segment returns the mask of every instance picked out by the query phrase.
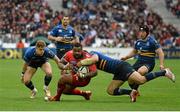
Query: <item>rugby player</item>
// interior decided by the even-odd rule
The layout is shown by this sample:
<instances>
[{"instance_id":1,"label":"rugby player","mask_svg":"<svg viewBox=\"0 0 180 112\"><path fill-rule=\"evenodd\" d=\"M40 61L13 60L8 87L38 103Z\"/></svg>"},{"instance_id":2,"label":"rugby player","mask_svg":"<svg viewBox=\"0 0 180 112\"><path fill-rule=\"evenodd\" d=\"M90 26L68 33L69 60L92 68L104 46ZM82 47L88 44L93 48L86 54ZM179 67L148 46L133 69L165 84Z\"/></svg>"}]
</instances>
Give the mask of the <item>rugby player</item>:
<instances>
[{"instance_id":1,"label":"rugby player","mask_svg":"<svg viewBox=\"0 0 180 112\"><path fill-rule=\"evenodd\" d=\"M25 86L31 90L31 94L30 98L34 98L37 92L37 90L33 84L31 80L33 76L39 67L45 72L44 85L44 89L46 97L47 96L51 96L50 91L48 87L49 84L52 78L52 69L50 63L48 61L49 58L53 59L59 67L59 62L60 62L59 58L48 48L46 46L45 42L42 40L38 40L36 43L36 45L27 49L24 56L24 60L25 62L23 66L22 75L21 79Z\"/></svg>"},{"instance_id":2,"label":"rugby player","mask_svg":"<svg viewBox=\"0 0 180 112\"><path fill-rule=\"evenodd\" d=\"M160 69L163 70L164 68L164 54L162 49L158 42L155 40L154 36L149 34L150 33L149 29L147 25L144 25L139 27L139 37L140 39L136 41L135 45L133 49L128 55L121 58L121 60L126 60L135 56L136 55L138 55L138 59L137 60L133 66L134 69L142 75L146 75L145 74L150 72L154 69L155 63L155 58L156 54L158 54L160 63ZM129 82L129 86L132 88L133 88L133 85L137 91L138 88L138 85L136 85L131 82Z\"/></svg>"},{"instance_id":3,"label":"rugby player","mask_svg":"<svg viewBox=\"0 0 180 112\"><path fill-rule=\"evenodd\" d=\"M60 101L60 96L61 98L62 93L69 95L78 95L82 96L87 100L89 100L91 95L91 91L83 91L75 87L83 87L88 85L92 77L96 76L97 75L97 71L95 63L89 66L88 65L89 72L86 74L80 74L77 70L76 64L83 59L90 58L91 55L87 52L82 50L82 45L79 43L74 43L73 48L73 50L68 51L61 59L61 64L60 68L63 70L70 70L72 71L68 74L65 74L61 75L61 77L58 82L57 94L54 96L49 98L50 101ZM64 64L65 63L67 64Z\"/></svg>"},{"instance_id":4,"label":"rugby player","mask_svg":"<svg viewBox=\"0 0 180 112\"><path fill-rule=\"evenodd\" d=\"M139 72L135 71L131 65L129 63L122 60L117 60L110 57L106 56L103 54L95 51L91 51L92 57L80 61L77 65L78 67L87 65L96 64L97 68L103 71L114 74L113 79L107 89L107 93L110 95L123 95L125 94L130 95L131 101L134 102L136 101L136 98L138 94L137 90L134 89L134 88L131 90L126 89L122 89L120 88L125 81L130 81L136 84L141 85L149 81L161 76L164 76L175 82L175 78L174 74L169 70L171 69L165 69L158 72L150 73L149 73L144 76L142 76Z\"/></svg>"}]
</instances>

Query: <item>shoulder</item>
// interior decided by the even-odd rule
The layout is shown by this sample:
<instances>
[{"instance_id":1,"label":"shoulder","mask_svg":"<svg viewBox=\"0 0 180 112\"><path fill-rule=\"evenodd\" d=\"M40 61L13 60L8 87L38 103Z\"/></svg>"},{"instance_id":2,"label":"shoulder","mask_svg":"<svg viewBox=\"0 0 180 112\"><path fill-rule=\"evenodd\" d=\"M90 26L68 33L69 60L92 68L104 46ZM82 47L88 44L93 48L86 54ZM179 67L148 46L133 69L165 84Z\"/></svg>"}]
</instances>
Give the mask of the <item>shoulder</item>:
<instances>
[{"instance_id":1,"label":"shoulder","mask_svg":"<svg viewBox=\"0 0 180 112\"><path fill-rule=\"evenodd\" d=\"M92 55L86 51L83 51L83 53L85 57L86 58L90 58Z\"/></svg>"},{"instance_id":2,"label":"shoulder","mask_svg":"<svg viewBox=\"0 0 180 112\"><path fill-rule=\"evenodd\" d=\"M66 51L65 57L69 57L73 56L73 51L71 50L67 52Z\"/></svg>"},{"instance_id":3,"label":"shoulder","mask_svg":"<svg viewBox=\"0 0 180 112\"><path fill-rule=\"evenodd\" d=\"M154 36L149 35L148 37L148 41L151 43L156 44L158 43L155 38Z\"/></svg>"},{"instance_id":4,"label":"shoulder","mask_svg":"<svg viewBox=\"0 0 180 112\"><path fill-rule=\"evenodd\" d=\"M72 26L68 25L68 30L74 30L74 28Z\"/></svg>"},{"instance_id":5,"label":"shoulder","mask_svg":"<svg viewBox=\"0 0 180 112\"><path fill-rule=\"evenodd\" d=\"M35 51L35 47L29 47L28 49L27 47L26 53L32 52Z\"/></svg>"}]
</instances>

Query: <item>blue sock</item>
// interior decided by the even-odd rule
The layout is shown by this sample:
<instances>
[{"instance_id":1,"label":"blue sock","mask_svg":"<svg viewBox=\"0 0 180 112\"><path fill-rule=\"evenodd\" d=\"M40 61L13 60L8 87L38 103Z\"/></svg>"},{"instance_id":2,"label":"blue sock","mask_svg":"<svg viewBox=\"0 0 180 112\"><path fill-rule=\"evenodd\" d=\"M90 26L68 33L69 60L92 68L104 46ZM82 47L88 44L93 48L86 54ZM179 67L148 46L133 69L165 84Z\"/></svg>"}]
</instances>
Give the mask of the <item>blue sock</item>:
<instances>
[{"instance_id":1,"label":"blue sock","mask_svg":"<svg viewBox=\"0 0 180 112\"><path fill-rule=\"evenodd\" d=\"M30 82L25 84L26 86L27 87L32 90L34 89L34 86L31 80Z\"/></svg>"},{"instance_id":2,"label":"blue sock","mask_svg":"<svg viewBox=\"0 0 180 112\"><path fill-rule=\"evenodd\" d=\"M46 86L48 86L52 78L52 76L46 75L44 79L44 82Z\"/></svg>"},{"instance_id":3,"label":"blue sock","mask_svg":"<svg viewBox=\"0 0 180 112\"><path fill-rule=\"evenodd\" d=\"M166 72L165 70L161 70L160 72L149 73L145 75L147 81L149 81L161 76L164 76Z\"/></svg>"},{"instance_id":4,"label":"blue sock","mask_svg":"<svg viewBox=\"0 0 180 112\"><path fill-rule=\"evenodd\" d=\"M129 95L130 95L130 94L132 90L124 89L116 88L113 93L113 95L126 95L124 94Z\"/></svg>"},{"instance_id":5,"label":"blue sock","mask_svg":"<svg viewBox=\"0 0 180 112\"><path fill-rule=\"evenodd\" d=\"M131 88L132 89L138 90L139 86L138 84L132 83L134 84L129 84L129 85Z\"/></svg>"}]
</instances>

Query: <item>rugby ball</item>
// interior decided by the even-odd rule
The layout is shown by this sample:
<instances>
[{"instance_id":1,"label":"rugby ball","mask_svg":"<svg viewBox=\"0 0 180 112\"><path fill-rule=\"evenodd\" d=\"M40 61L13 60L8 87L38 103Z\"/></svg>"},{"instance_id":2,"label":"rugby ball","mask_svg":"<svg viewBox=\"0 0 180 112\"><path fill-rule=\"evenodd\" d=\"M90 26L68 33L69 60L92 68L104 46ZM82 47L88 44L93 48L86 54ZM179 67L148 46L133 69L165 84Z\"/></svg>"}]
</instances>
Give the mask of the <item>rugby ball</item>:
<instances>
[{"instance_id":1,"label":"rugby ball","mask_svg":"<svg viewBox=\"0 0 180 112\"><path fill-rule=\"evenodd\" d=\"M86 66L81 66L78 70L79 73L86 74L89 72L89 68Z\"/></svg>"}]
</instances>

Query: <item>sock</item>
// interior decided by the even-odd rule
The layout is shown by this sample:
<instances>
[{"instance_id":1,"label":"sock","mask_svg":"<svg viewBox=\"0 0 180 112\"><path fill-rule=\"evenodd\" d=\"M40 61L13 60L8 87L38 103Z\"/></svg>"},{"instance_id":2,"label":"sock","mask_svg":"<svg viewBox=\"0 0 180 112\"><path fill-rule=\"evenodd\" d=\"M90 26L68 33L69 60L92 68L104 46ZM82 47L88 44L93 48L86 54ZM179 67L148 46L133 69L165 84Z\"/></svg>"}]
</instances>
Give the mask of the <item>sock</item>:
<instances>
[{"instance_id":1,"label":"sock","mask_svg":"<svg viewBox=\"0 0 180 112\"><path fill-rule=\"evenodd\" d=\"M63 84L59 84L58 82L58 87L56 96L54 96L58 99L60 99L61 96L64 89L65 89L65 85Z\"/></svg>"},{"instance_id":2,"label":"sock","mask_svg":"<svg viewBox=\"0 0 180 112\"><path fill-rule=\"evenodd\" d=\"M116 88L114 91L113 95L126 95L124 94L129 95L130 95L130 94L132 90L124 89Z\"/></svg>"},{"instance_id":3,"label":"sock","mask_svg":"<svg viewBox=\"0 0 180 112\"><path fill-rule=\"evenodd\" d=\"M25 84L26 86L27 87L32 90L34 89L34 86L31 80L30 82Z\"/></svg>"},{"instance_id":4,"label":"sock","mask_svg":"<svg viewBox=\"0 0 180 112\"><path fill-rule=\"evenodd\" d=\"M165 70L161 70L160 72L149 73L145 75L146 80L149 81L161 76L165 76L166 71Z\"/></svg>"},{"instance_id":5,"label":"sock","mask_svg":"<svg viewBox=\"0 0 180 112\"><path fill-rule=\"evenodd\" d=\"M133 84L129 84L129 85L131 88L132 89L138 90L139 85L134 83Z\"/></svg>"},{"instance_id":6,"label":"sock","mask_svg":"<svg viewBox=\"0 0 180 112\"><path fill-rule=\"evenodd\" d=\"M52 78L52 76L46 75L44 79L45 86L48 86Z\"/></svg>"}]
</instances>

